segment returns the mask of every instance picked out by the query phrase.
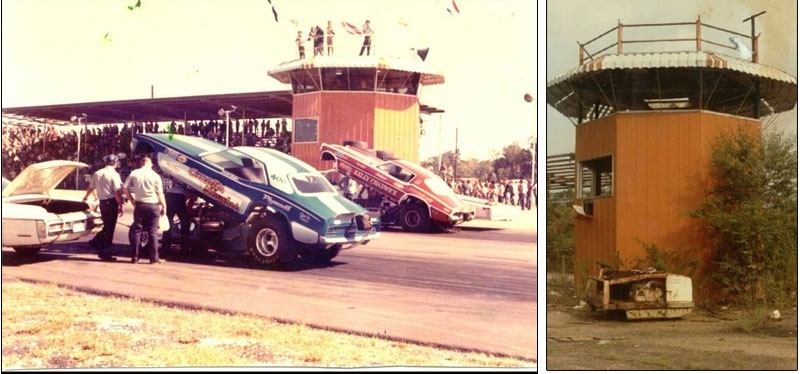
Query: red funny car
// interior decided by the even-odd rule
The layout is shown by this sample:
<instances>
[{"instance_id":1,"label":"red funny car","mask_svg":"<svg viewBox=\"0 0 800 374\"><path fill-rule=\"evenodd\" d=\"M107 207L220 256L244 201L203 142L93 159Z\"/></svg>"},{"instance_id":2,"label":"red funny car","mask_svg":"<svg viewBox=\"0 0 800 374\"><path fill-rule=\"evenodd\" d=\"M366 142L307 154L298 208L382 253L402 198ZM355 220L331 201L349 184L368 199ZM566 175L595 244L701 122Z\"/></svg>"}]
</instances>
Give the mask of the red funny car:
<instances>
[{"instance_id":1,"label":"red funny car","mask_svg":"<svg viewBox=\"0 0 800 374\"><path fill-rule=\"evenodd\" d=\"M365 142L351 141L343 145L322 143L321 148L321 159L335 162L336 171L341 174L338 183L344 195L367 208L380 211L382 225L400 225L407 231L421 232L428 231L436 225L446 229L462 222L472 220L475 216L475 206L463 203L451 188L435 173L417 164L393 157L390 152L368 149Z\"/></svg>"}]
</instances>

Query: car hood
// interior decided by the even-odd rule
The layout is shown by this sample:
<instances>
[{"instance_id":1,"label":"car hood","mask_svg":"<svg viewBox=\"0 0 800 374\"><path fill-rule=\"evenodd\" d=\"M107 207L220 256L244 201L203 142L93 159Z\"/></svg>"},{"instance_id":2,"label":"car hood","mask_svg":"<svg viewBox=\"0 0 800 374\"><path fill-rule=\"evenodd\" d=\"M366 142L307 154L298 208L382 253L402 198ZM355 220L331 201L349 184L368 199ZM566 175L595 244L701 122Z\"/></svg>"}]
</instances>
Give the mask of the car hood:
<instances>
[{"instance_id":1,"label":"car hood","mask_svg":"<svg viewBox=\"0 0 800 374\"><path fill-rule=\"evenodd\" d=\"M84 168L89 166L85 163L65 160L54 160L33 164L28 166L2 190L2 198L20 195L36 194L49 195L50 192L69 175L79 168Z\"/></svg>"}]
</instances>

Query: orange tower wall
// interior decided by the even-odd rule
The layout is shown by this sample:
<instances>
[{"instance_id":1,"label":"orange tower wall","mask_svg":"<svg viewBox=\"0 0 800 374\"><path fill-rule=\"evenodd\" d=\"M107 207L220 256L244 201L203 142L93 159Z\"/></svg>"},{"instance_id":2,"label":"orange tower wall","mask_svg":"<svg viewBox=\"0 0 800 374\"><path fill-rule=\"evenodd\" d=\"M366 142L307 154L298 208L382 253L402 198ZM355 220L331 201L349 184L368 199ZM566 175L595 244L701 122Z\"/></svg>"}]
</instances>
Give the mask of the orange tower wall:
<instances>
[{"instance_id":1,"label":"orange tower wall","mask_svg":"<svg viewBox=\"0 0 800 374\"><path fill-rule=\"evenodd\" d=\"M292 155L323 171L331 167L327 161L321 161L319 151L321 143L341 143L348 140L366 141L371 148L391 151L395 156L414 162L418 162L419 154L419 106L416 96L369 92L316 92L293 95L293 118L318 118L318 143L292 143Z\"/></svg>"},{"instance_id":2,"label":"orange tower wall","mask_svg":"<svg viewBox=\"0 0 800 374\"><path fill-rule=\"evenodd\" d=\"M628 267L647 256L642 244L656 244L659 249L667 251L692 251L700 260L707 261L710 253L696 221L685 215L689 210L697 208L707 187L711 156L714 142L720 134L742 128L758 136L761 128L759 121L751 119L704 111L640 112L620 113L580 125L576 130L576 162L612 155L613 163L613 196L594 198L594 214L590 217L579 216L575 225L575 280L585 283L585 275L596 275L599 270L598 261L617 267Z\"/></svg>"}]
</instances>

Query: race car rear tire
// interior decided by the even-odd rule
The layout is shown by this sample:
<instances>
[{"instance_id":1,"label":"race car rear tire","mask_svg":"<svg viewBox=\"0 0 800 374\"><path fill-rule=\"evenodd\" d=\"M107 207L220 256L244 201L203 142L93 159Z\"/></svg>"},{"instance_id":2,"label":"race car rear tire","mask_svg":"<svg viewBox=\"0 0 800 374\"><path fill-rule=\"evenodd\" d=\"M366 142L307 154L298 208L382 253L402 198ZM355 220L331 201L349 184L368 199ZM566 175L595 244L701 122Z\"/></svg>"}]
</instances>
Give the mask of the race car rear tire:
<instances>
[{"instance_id":1,"label":"race car rear tire","mask_svg":"<svg viewBox=\"0 0 800 374\"><path fill-rule=\"evenodd\" d=\"M385 161L390 160L397 160L398 158L394 156L392 152L384 150L376 150L376 157L380 159Z\"/></svg>"},{"instance_id":2,"label":"race car rear tire","mask_svg":"<svg viewBox=\"0 0 800 374\"><path fill-rule=\"evenodd\" d=\"M347 140L349 141L344 141L343 144L345 146L350 146L354 148L365 149L369 148L368 147L368 143L364 141L363 141Z\"/></svg>"},{"instance_id":3,"label":"race car rear tire","mask_svg":"<svg viewBox=\"0 0 800 374\"><path fill-rule=\"evenodd\" d=\"M264 265L276 265L287 260L291 257L293 241L287 232L286 226L282 221L275 217L268 216L259 219L254 222L248 236L247 246L247 250L251 258L258 263Z\"/></svg>"},{"instance_id":4,"label":"race car rear tire","mask_svg":"<svg viewBox=\"0 0 800 374\"><path fill-rule=\"evenodd\" d=\"M429 230L430 226L430 220L429 213L425 206L421 204L410 204L403 210L400 218L404 230L410 232L424 232Z\"/></svg>"},{"instance_id":5,"label":"race car rear tire","mask_svg":"<svg viewBox=\"0 0 800 374\"><path fill-rule=\"evenodd\" d=\"M37 254L42 248L40 247L13 247L14 251L15 251L21 255L25 256L29 256Z\"/></svg>"}]
</instances>

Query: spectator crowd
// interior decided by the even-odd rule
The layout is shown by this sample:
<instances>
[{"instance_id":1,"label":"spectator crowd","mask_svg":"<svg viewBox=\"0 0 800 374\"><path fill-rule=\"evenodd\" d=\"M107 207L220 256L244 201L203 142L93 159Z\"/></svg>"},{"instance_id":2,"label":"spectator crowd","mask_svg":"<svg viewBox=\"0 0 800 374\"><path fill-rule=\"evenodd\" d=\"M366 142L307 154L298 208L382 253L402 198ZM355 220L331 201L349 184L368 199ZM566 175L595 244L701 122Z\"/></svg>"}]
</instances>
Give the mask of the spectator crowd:
<instances>
[{"instance_id":1,"label":"spectator crowd","mask_svg":"<svg viewBox=\"0 0 800 374\"><path fill-rule=\"evenodd\" d=\"M536 185L529 179L502 179L498 181L490 180L481 181L476 178L447 178L450 186L456 193L489 201L493 203L500 203L518 206L523 210L530 210L532 205L536 206Z\"/></svg>"},{"instance_id":2,"label":"spectator crowd","mask_svg":"<svg viewBox=\"0 0 800 374\"><path fill-rule=\"evenodd\" d=\"M136 166L131 164L131 142L134 134L143 133L167 133L182 134L210 139L223 144L228 140L231 147L243 145L273 148L290 154L291 132L287 128L286 119L276 119L272 125L270 119L231 120L231 132L229 139L226 135L226 125L225 120L189 121L185 124L149 122L85 126L80 132L73 130L60 130L55 126L14 125L2 124L2 147L0 151L2 159L2 177L12 180L26 167L31 164L51 160L77 160L89 165L88 170L83 170L84 175L89 175L104 166L103 157L110 154L120 155L119 171L123 178ZM88 184L86 178L73 179L68 177L57 188L85 189Z\"/></svg>"}]
</instances>

